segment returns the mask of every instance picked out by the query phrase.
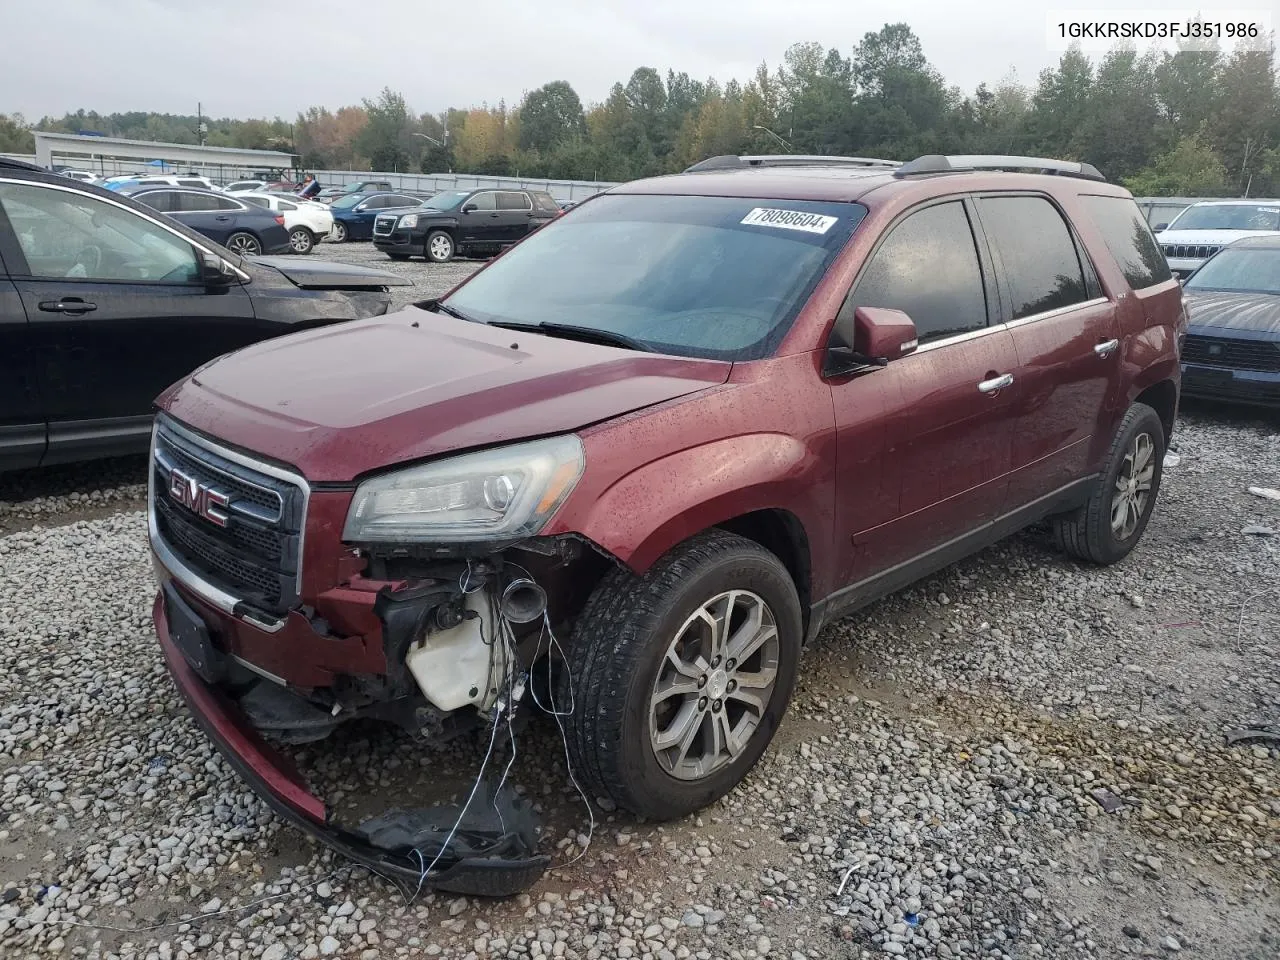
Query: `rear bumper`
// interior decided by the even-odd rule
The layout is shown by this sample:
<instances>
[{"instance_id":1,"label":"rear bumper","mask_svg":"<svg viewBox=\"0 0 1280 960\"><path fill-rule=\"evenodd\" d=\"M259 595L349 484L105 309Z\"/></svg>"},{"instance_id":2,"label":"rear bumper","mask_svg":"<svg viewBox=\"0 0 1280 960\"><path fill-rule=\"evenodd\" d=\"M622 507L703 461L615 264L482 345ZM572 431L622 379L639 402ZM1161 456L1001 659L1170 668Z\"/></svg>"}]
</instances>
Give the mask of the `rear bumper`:
<instances>
[{"instance_id":1,"label":"rear bumper","mask_svg":"<svg viewBox=\"0 0 1280 960\"><path fill-rule=\"evenodd\" d=\"M513 859L460 860L424 879L419 864L405 856L381 850L332 820L326 803L308 788L294 764L269 745L254 731L238 708L198 676L171 638L162 591L153 603L153 623L168 671L193 716L222 756L241 777L284 820L351 859L400 884L425 887L472 896L507 896L530 887L544 872L550 860L544 856Z\"/></svg>"},{"instance_id":2,"label":"rear bumper","mask_svg":"<svg viewBox=\"0 0 1280 960\"><path fill-rule=\"evenodd\" d=\"M1280 373L1262 371L1240 370L1185 362L1182 366L1182 392L1184 396L1197 398L1266 406L1280 407Z\"/></svg>"}]
</instances>

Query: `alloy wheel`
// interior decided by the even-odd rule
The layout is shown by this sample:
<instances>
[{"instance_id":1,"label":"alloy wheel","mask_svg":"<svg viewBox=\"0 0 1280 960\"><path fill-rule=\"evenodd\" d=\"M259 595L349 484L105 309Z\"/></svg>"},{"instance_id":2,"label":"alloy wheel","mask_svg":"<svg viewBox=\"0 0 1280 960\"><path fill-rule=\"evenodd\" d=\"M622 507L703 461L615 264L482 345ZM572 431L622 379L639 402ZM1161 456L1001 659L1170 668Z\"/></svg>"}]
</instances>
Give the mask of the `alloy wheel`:
<instances>
[{"instance_id":1,"label":"alloy wheel","mask_svg":"<svg viewBox=\"0 0 1280 960\"><path fill-rule=\"evenodd\" d=\"M687 618L665 651L650 698L649 721L651 747L664 772L680 780L699 780L711 775L740 756L758 728L772 696L777 677L781 647L774 614L762 598L753 592L737 590L719 594L708 601Z\"/></svg>"},{"instance_id":2,"label":"alloy wheel","mask_svg":"<svg viewBox=\"0 0 1280 960\"><path fill-rule=\"evenodd\" d=\"M442 261L448 260L452 254L453 246L452 241L446 236L439 234L431 238L429 246L429 252L433 260Z\"/></svg>"},{"instance_id":3,"label":"alloy wheel","mask_svg":"<svg viewBox=\"0 0 1280 960\"><path fill-rule=\"evenodd\" d=\"M260 253L261 248L259 243L256 238L248 234L235 234L228 241L228 248L238 255L256 255Z\"/></svg>"},{"instance_id":4,"label":"alloy wheel","mask_svg":"<svg viewBox=\"0 0 1280 960\"><path fill-rule=\"evenodd\" d=\"M1116 480L1111 509L1111 527L1117 541L1125 541L1134 534L1150 504L1155 468L1155 445L1150 435L1144 432L1135 435L1126 453Z\"/></svg>"}]
</instances>

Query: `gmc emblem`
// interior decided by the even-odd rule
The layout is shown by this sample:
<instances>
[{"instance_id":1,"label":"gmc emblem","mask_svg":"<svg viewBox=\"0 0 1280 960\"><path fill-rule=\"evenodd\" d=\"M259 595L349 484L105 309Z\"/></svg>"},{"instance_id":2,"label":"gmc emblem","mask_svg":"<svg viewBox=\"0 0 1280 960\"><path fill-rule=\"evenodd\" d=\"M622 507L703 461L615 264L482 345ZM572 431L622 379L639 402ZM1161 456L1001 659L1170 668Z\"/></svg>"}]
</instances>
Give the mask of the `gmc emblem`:
<instances>
[{"instance_id":1,"label":"gmc emblem","mask_svg":"<svg viewBox=\"0 0 1280 960\"><path fill-rule=\"evenodd\" d=\"M220 527L227 527L228 515L224 509L229 503L229 495L201 484L197 479L186 474L177 468L171 468L169 492L173 500L202 518Z\"/></svg>"}]
</instances>

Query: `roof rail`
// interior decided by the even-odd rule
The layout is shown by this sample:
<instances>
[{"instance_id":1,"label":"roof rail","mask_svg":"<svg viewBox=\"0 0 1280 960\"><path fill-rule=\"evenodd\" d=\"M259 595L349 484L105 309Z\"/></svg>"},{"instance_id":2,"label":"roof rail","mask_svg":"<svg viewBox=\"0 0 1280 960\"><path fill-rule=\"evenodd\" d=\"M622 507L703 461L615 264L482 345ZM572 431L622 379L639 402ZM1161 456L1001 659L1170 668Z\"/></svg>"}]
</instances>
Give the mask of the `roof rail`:
<instances>
[{"instance_id":1,"label":"roof rail","mask_svg":"<svg viewBox=\"0 0 1280 960\"><path fill-rule=\"evenodd\" d=\"M722 155L709 158L693 165L682 172L687 173L764 166L840 166L897 168L902 164L898 161L874 158L814 155Z\"/></svg>"},{"instance_id":2,"label":"roof rail","mask_svg":"<svg viewBox=\"0 0 1280 960\"><path fill-rule=\"evenodd\" d=\"M1081 162L1022 156L996 155L925 155L901 165L894 172L895 177L975 170L1033 170L1044 173L1064 175L1105 182L1105 178L1093 165Z\"/></svg>"}]
</instances>

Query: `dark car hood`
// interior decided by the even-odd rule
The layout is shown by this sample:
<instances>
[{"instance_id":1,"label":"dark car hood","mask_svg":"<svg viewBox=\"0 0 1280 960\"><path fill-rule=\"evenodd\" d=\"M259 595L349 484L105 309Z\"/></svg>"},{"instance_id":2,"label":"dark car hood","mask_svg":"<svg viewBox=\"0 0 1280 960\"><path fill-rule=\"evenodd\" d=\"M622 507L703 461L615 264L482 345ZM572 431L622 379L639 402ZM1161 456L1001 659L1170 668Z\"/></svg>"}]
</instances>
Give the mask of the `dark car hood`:
<instances>
[{"instance_id":1,"label":"dark car hood","mask_svg":"<svg viewBox=\"0 0 1280 960\"><path fill-rule=\"evenodd\" d=\"M411 285L412 281L389 271L368 267L321 260L306 259L295 256L261 256L242 260L242 266L252 274L255 266L263 266L277 271L298 286L307 289L345 289Z\"/></svg>"},{"instance_id":2,"label":"dark car hood","mask_svg":"<svg viewBox=\"0 0 1280 960\"><path fill-rule=\"evenodd\" d=\"M1186 290L1191 328L1197 327L1280 334L1280 295L1257 293L1222 292Z\"/></svg>"},{"instance_id":3,"label":"dark car hood","mask_svg":"<svg viewBox=\"0 0 1280 960\"><path fill-rule=\"evenodd\" d=\"M487 327L411 307L387 316L286 336L243 349L204 368L159 397L159 405L180 420L223 441L295 466L312 482L344 482L375 469L453 451L569 431L726 382L730 363L650 354Z\"/></svg>"}]
</instances>

